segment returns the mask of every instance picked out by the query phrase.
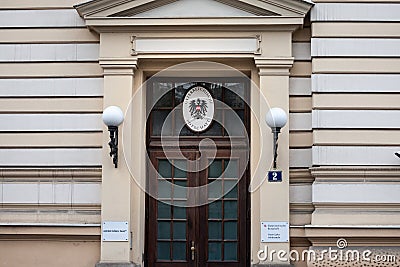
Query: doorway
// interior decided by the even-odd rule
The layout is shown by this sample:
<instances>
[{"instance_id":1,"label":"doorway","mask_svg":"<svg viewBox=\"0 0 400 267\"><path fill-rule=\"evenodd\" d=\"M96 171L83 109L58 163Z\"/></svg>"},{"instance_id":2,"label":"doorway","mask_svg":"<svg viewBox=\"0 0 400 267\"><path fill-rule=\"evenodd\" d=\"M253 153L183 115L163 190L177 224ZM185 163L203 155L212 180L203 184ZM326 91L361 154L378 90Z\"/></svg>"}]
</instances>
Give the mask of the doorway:
<instances>
[{"instance_id":1,"label":"doorway","mask_svg":"<svg viewBox=\"0 0 400 267\"><path fill-rule=\"evenodd\" d=\"M148 81L149 99L157 99L151 106L151 113L147 125L147 150L150 160L148 164L148 193L146 201L146 231L145 266L172 266L176 267L185 266L248 266L250 255L249 248L250 208L248 190L248 167L249 143L248 139L249 109L245 101L249 93L248 79L238 78L204 79L159 78ZM182 114L182 106L186 93L195 87L205 88L215 99L224 105L215 104L215 119L206 130L199 132L192 131L185 124ZM235 127L229 131L226 125L232 122L227 114L233 111L244 125L243 129ZM212 145L201 143L205 140L211 141Z\"/></svg>"}]
</instances>

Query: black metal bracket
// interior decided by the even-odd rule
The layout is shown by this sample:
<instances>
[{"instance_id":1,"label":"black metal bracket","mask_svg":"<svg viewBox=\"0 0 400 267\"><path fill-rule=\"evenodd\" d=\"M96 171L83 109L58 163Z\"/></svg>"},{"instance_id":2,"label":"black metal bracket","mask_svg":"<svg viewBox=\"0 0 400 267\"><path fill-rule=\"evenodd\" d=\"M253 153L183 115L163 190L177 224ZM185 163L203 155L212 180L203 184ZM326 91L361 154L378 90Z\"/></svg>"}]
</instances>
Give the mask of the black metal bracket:
<instances>
[{"instance_id":1,"label":"black metal bracket","mask_svg":"<svg viewBox=\"0 0 400 267\"><path fill-rule=\"evenodd\" d=\"M114 126L108 126L108 129L110 133L110 142L108 143L110 148L110 157L112 157L113 165L114 163L116 169L118 165L118 127Z\"/></svg>"},{"instance_id":2,"label":"black metal bracket","mask_svg":"<svg viewBox=\"0 0 400 267\"><path fill-rule=\"evenodd\" d=\"M274 159L273 164L273 168L276 169L277 165L277 160L278 152L277 154L278 148L278 138L280 131L281 128L275 127L276 128L272 128L273 138L273 155Z\"/></svg>"}]
</instances>

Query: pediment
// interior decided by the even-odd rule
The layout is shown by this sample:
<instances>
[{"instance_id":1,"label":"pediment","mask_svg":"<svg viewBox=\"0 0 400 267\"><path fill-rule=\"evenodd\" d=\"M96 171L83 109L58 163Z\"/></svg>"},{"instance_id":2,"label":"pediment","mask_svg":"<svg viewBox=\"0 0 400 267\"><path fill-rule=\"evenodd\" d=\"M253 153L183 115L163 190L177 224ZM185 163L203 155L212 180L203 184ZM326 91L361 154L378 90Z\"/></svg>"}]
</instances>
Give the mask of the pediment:
<instances>
[{"instance_id":1,"label":"pediment","mask_svg":"<svg viewBox=\"0 0 400 267\"><path fill-rule=\"evenodd\" d=\"M85 18L151 18L163 19L164 18L214 18L223 17L230 18L241 17L245 18L258 17L273 17L277 16L290 17L304 17L311 7L311 3L301 0L271 0L267 1L263 0L93 0L75 6L80 15Z\"/></svg>"}]
</instances>

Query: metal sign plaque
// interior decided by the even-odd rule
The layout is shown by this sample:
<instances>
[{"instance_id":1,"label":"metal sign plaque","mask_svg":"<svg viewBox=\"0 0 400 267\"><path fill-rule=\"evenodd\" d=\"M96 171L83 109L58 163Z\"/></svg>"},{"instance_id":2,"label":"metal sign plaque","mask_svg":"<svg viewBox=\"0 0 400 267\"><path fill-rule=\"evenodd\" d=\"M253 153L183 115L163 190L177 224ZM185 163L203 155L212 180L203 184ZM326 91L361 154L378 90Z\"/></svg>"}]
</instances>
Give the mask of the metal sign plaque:
<instances>
[{"instance_id":1,"label":"metal sign plaque","mask_svg":"<svg viewBox=\"0 0 400 267\"><path fill-rule=\"evenodd\" d=\"M271 182L282 182L282 171L269 171L268 174L268 181Z\"/></svg>"},{"instance_id":2,"label":"metal sign plaque","mask_svg":"<svg viewBox=\"0 0 400 267\"><path fill-rule=\"evenodd\" d=\"M107 242L108 241L128 241L129 239L129 235L128 222L113 222L107 221L109 222L103 222L102 225L102 240Z\"/></svg>"},{"instance_id":3,"label":"metal sign plaque","mask_svg":"<svg viewBox=\"0 0 400 267\"><path fill-rule=\"evenodd\" d=\"M208 129L211 124L213 120L214 112L214 101L210 93L205 87L198 86L189 90L184 98L182 111L184 120L188 128L195 132L202 132Z\"/></svg>"},{"instance_id":4,"label":"metal sign plaque","mask_svg":"<svg viewBox=\"0 0 400 267\"><path fill-rule=\"evenodd\" d=\"M261 222L261 242L268 242L272 243L283 242L288 242L289 240L289 223L287 222Z\"/></svg>"}]
</instances>

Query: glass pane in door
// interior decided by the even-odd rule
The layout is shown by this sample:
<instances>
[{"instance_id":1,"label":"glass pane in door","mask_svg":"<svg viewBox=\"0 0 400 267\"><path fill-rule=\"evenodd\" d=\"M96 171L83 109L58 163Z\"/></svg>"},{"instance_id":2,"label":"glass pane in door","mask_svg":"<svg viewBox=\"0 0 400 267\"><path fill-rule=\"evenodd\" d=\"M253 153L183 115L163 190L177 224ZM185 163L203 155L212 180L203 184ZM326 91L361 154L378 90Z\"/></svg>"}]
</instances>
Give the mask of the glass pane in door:
<instances>
[{"instance_id":1,"label":"glass pane in door","mask_svg":"<svg viewBox=\"0 0 400 267\"><path fill-rule=\"evenodd\" d=\"M166 159L162 159L158 161L158 171L159 175L158 180L157 222L157 261L186 261L187 257L187 210L184 206L187 198L187 190L186 192L187 182L186 161L180 160L174 160L171 162Z\"/></svg>"},{"instance_id":2,"label":"glass pane in door","mask_svg":"<svg viewBox=\"0 0 400 267\"><path fill-rule=\"evenodd\" d=\"M238 238L239 240L238 230L238 164L237 160L221 159L216 159L208 166L208 199L210 203L208 206L208 262L219 261L238 261Z\"/></svg>"}]
</instances>

